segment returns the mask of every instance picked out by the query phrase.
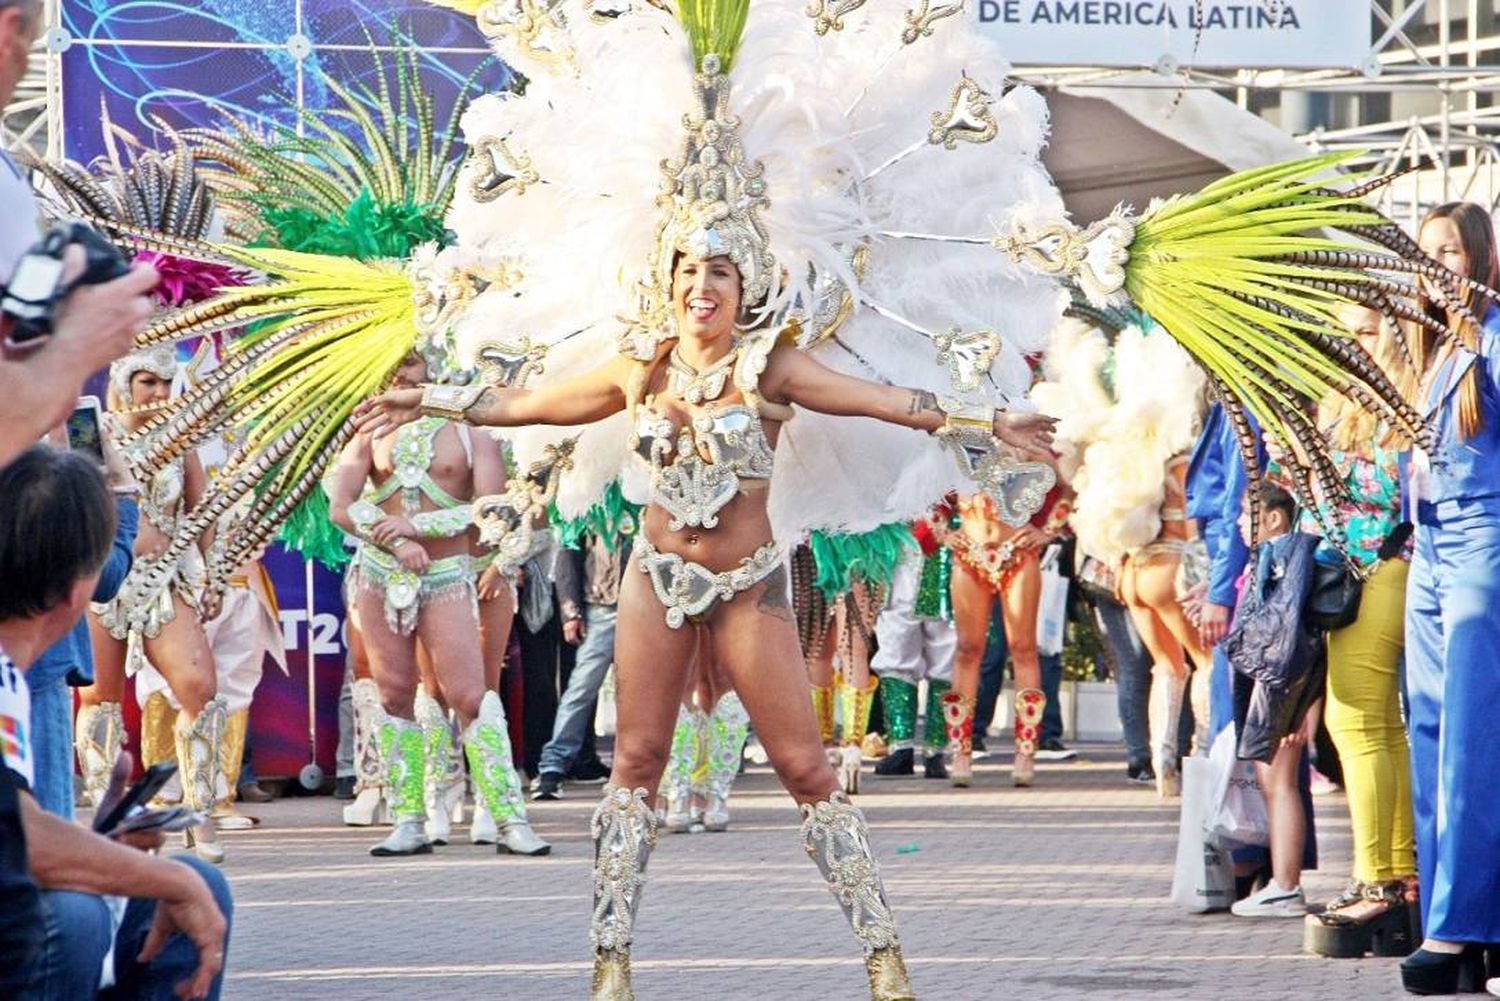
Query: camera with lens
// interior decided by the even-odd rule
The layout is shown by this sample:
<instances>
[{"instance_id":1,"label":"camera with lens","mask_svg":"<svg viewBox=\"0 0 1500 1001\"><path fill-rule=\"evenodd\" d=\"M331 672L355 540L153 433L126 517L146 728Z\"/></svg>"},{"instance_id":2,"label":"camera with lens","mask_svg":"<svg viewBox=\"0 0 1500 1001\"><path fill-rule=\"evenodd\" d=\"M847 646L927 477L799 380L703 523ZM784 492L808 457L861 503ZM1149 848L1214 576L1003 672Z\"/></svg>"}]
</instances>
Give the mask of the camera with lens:
<instances>
[{"instance_id":1,"label":"camera with lens","mask_svg":"<svg viewBox=\"0 0 1500 1001\"><path fill-rule=\"evenodd\" d=\"M59 304L76 286L109 282L127 273L130 265L116 246L94 228L77 221L57 224L20 259L0 301L0 311L14 320L9 339L14 343L22 343L51 333L55 312ZM68 247L79 244L85 252L85 264L82 272L71 281L63 282L64 256Z\"/></svg>"}]
</instances>

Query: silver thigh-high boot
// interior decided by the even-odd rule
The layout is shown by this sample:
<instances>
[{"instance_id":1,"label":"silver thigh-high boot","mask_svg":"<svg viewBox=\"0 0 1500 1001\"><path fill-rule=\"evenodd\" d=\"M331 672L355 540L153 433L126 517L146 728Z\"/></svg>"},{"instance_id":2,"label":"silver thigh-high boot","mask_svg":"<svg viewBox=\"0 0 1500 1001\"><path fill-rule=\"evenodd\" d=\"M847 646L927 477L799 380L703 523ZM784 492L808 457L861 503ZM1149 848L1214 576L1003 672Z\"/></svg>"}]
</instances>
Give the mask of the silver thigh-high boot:
<instances>
[{"instance_id":1,"label":"silver thigh-high boot","mask_svg":"<svg viewBox=\"0 0 1500 1001\"><path fill-rule=\"evenodd\" d=\"M700 819L693 806L694 776L700 770L709 724L708 717L696 707L680 705L666 769L664 774L665 826L670 833L688 833Z\"/></svg>"},{"instance_id":2,"label":"silver thigh-high boot","mask_svg":"<svg viewBox=\"0 0 1500 1001\"><path fill-rule=\"evenodd\" d=\"M215 805L228 791L222 767L222 752L227 720L227 704L223 696L214 696L185 729L180 723L174 730L183 794L183 802L205 818L198 834L193 828L185 832L188 845L204 860L218 865L225 859L225 851L216 839L204 840L201 833L213 834L213 823L210 815Z\"/></svg>"},{"instance_id":3,"label":"silver thigh-high boot","mask_svg":"<svg viewBox=\"0 0 1500 1001\"><path fill-rule=\"evenodd\" d=\"M701 787L704 803L703 823L705 830L714 832L726 830L730 820L727 805L733 783L738 774L742 751L749 732L749 716L737 694L730 692L722 696L707 719L706 767L702 771L704 778Z\"/></svg>"},{"instance_id":4,"label":"silver thigh-high boot","mask_svg":"<svg viewBox=\"0 0 1500 1001\"><path fill-rule=\"evenodd\" d=\"M377 683L371 678L359 678L351 683L351 699L354 729L354 762L356 773L355 800L342 809L343 822L350 826L368 826L389 823L390 817L385 795L385 768L376 731L383 714Z\"/></svg>"},{"instance_id":5,"label":"silver thigh-high boot","mask_svg":"<svg viewBox=\"0 0 1500 1001\"><path fill-rule=\"evenodd\" d=\"M885 896L868 839L868 830L863 816L842 791L834 791L826 801L803 805L802 845L819 868L846 915L863 948L872 1001L912 1001L915 997L901 954L894 919Z\"/></svg>"},{"instance_id":6,"label":"silver thigh-high boot","mask_svg":"<svg viewBox=\"0 0 1500 1001\"><path fill-rule=\"evenodd\" d=\"M423 731L415 721L392 716L378 708L379 715L374 724L374 738L379 744L381 759L386 768L385 787L394 826L390 836L370 849L370 854L378 857L401 856L432 853L432 844L425 832L426 813L424 791L426 746Z\"/></svg>"},{"instance_id":7,"label":"silver thigh-high boot","mask_svg":"<svg viewBox=\"0 0 1500 1001\"><path fill-rule=\"evenodd\" d=\"M121 702L102 702L81 708L75 720L75 751L84 781L84 794L89 806L97 808L107 788L114 764L122 747L125 734Z\"/></svg>"},{"instance_id":8,"label":"silver thigh-high boot","mask_svg":"<svg viewBox=\"0 0 1500 1001\"><path fill-rule=\"evenodd\" d=\"M414 700L414 716L423 731L426 750L424 782L424 801L427 814L426 833L434 845L448 845L451 835L451 823L461 819L465 786L463 769L455 743L453 729L448 716L439 703L420 685Z\"/></svg>"},{"instance_id":9,"label":"silver thigh-high boot","mask_svg":"<svg viewBox=\"0 0 1500 1001\"><path fill-rule=\"evenodd\" d=\"M1177 677L1168 665L1155 665L1152 670L1148 712L1149 727L1158 795L1163 799L1180 796L1181 784L1178 762L1180 720L1188 679Z\"/></svg>"},{"instance_id":10,"label":"silver thigh-high boot","mask_svg":"<svg viewBox=\"0 0 1500 1001\"><path fill-rule=\"evenodd\" d=\"M659 819L646 789L627 790L610 784L604 787L603 797L592 818L591 831L595 846L594 903L589 939L594 951L594 970L590 1001L634 1001L630 970L630 954L635 916L646 880L645 868L657 839Z\"/></svg>"},{"instance_id":11,"label":"silver thigh-high boot","mask_svg":"<svg viewBox=\"0 0 1500 1001\"><path fill-rule=\"evenodd\" d=\"M551 846L534 833L527 818L521 779L514 764L504 711L499 695L493 691L486 691L480 705L479 713L464 732L463 741L478 796L499 826L496 852L533 856L548 855Z\"/></svg>"}]
</instances>

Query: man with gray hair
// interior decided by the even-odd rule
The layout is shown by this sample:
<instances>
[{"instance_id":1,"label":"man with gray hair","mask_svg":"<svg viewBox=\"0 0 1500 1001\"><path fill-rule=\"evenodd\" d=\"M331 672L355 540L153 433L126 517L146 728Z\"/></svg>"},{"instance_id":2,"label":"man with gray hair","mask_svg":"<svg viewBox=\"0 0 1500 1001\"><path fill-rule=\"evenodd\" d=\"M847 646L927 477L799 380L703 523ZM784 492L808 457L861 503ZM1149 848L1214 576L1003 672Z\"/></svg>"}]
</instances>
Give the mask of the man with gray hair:
<instances>
[{"instance_id":1,"label":"man with gray hair","mask_svg":"<svg viewBox=\"0 0 1500 1001\"><path fill-rule=\"evenodd\" d=\"M128 351L150 315L151 304L147 296L158 280L157 273L147 265L137 265L127 274L110 282L76 287L64 293L56 307L51 334L18 343L12 339L13 318L0 313L0 464L8 461L67 417L86 377ZM9 285L24 254L39 239L38 214L27 177L10 157L0 152L0 279ZM0 108L9 104L28 67L30 50L42 29L42 0L0 0ZM81 247L73 246L64 254L63 287L82 272L85 256ZM34 290L16 290L30 298Z\"/></svg>"}]
</instances>

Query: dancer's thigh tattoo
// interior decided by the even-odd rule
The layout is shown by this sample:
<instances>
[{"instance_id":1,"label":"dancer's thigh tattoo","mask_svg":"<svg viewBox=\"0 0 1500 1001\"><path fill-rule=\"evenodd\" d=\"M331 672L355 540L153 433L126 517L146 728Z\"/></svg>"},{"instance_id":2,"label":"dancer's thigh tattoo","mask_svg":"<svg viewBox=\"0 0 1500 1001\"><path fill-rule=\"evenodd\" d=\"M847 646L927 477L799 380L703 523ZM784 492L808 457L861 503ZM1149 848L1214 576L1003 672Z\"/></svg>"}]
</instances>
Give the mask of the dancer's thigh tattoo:
<instances>
[{"instance_id":1,"label":"dancer's thigh tattoo","mask_svg":"<svg viewBox=\"0 0 1500 1001\"><path fill-rule=\"evenodd\" d=\"M757 600L757 608L761 611L788 622L793 620L789 588L785 567L779 567L764 579L760 596Z\"/></svg>"}]
</instances>

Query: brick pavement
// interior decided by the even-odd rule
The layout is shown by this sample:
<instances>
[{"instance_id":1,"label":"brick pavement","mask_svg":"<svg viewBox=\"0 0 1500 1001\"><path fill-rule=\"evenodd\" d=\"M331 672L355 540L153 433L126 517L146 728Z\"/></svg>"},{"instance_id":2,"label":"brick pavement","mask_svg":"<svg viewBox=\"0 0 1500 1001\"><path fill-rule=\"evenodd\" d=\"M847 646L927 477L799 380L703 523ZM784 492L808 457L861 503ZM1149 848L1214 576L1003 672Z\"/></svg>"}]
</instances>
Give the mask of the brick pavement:
<instances>
[{"instance_id":1,"label":"brick pavement","mask_svg":"<svg viewBox=\"0 0 1500 1001\"><path fill-rule=\"evenodd\" d=\"M919 779L868 780L859 801L868 814L917 989L925 999L1282 999L1399 999L1393 960L1331 961L1300 955L1300 923L1184 915L1166 903L1176 831L1176 815L1147 789L1125 786L1118 750L1094 745L1075 763L1039 765L1037 788L1013 791L1003 766L982 761L969 791ZM533 823L556 846L550 859L516 859L463 843L418 859L376 860L364 851L381 833L342 827L330 798L287 799L259 808L265 824L253 832L225 835L238 905L228 998L412 999L495 998L522 1001L586 996L589 851L587 824L598 787L571 786L564 801L533 805ZM733 827L724 835L664 836L650 867L651 880L636 930L636 988L641 1001L715 998L792 1000L865 997L855 941L798 843L796 814L766 768L754 768L737 787ZM1305 883L1314 898L1326 898L1340 886L1348 864L1349 829L1342 796L1317 801L1324 872L1309 874Z\"/></svg>"}]
</instances>

